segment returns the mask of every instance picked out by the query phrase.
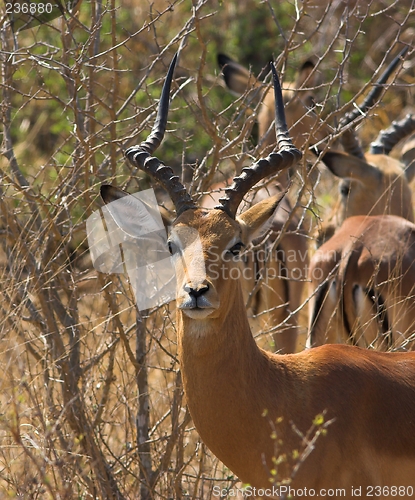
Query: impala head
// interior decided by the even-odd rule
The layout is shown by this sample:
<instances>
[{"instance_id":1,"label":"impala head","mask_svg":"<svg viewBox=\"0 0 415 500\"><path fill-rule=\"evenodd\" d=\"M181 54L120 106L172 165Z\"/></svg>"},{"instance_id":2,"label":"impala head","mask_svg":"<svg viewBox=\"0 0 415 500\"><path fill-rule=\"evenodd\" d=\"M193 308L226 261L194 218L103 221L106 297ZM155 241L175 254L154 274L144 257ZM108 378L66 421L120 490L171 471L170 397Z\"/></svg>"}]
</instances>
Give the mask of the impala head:
<instances>
[{"instance_id":1,"label":"impala head","mask_svg":"<svg viewBox=\"0 0 415 500\"><path fill-rule=\"evenodd\" d=\"M284 113L281 90L275 68L272 66L274 76L276 133L279 151L271 154L243 170L240 176L235 177L232 185L226 189L224 197L219 200L219 205L212 210L197 208L187 191L169 167L162 164L160 160L151 156L163 138L166 126L169 102L169 92L177 57L171 63L162 92L156 121L151 134L145 142L126 151L126 156L132 164L148 173L168 191L175 206L177 216L172 225L168 242L176 271L177 287L177 306L183 316L195 320L225 318L233 302L241 292L235 284L240 272L237 260L239 253L250 241L266 228L274 213L282 196L278 195L255 205L240 216L236 217L237 208L245 195L255 184L265 177L289 167L300 159L301 153L293 146L288 134ZM126 197L126 193L111 186L102 186L101 193L104 200L107 203ZM133 217L125 206L125 215L121 214L115 222L122 227L124 217Z\"/></svg>"},{"instance_id":2,"label":"impala head","mask_svg":"<svg viewBox=\"0 0 415 500\"><path fill-rule=\"evenodd\" d=\"M298 71L294 82L285 82L282 93L284 103L286 107L286 118L290 134L297 148L301 149L306 143L316 143L327 137L329 130L318 118L312 110L314 106L314 93L313 89L318 83L318 75L313 60L306 60ZM262 91L264 84L255 78L250 71L227 56L222 54L218 54L218 62L224 76L225 82L229 89L240 96L250 89L257 89L253 104L261 102L258 112L258 134L262 141L263 149L275 145L275 134L272 128L275 104L273 89Z\"/></svg>"},{"instance_id":3,"label":"impala head","mask_svg":"<svg viewBox=\"0 0 415 500\"><path fill-rule=\"evenodd\" d=\"M278 195L264 202L258 207L253 207L234 219L222 209L203 209L189 210L180 215L172 225L169 238L169 247L172 254L176 272L177 286L177 306L185 316L194 319L226 319L234 299L239 298L234 283L243 274L238 255L260 231L267 227L267 223L274 213L280 200Z\"/></svg>"},{"instance_id":4,"label":"impala head","mask_svg":"<svg viewBox=\"0 0 415 500\"><path fill-rule=\"evenodd\" d=\"M388 214L397 215L413 221L412 195L409 184L413 178L408 178L402 164L397 160L383 154L379 155L367 154L362 159L343 152L328 152L323 156L322 160L332 173L341 179L339 186L339 206L336 215L336 224L341 224L346 218L356 215L377 215Z\"/></svg>"}]
</instances>

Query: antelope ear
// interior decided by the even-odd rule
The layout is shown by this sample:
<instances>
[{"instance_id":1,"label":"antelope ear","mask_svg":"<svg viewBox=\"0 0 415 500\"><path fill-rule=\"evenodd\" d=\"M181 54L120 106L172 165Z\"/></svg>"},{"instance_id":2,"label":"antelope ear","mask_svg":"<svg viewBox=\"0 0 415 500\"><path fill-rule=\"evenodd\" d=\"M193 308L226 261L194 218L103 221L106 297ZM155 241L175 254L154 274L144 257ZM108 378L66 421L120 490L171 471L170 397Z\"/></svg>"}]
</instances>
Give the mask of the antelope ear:
<instances>
[{"instance_id":1,"label":"antelope ear","mask_svg":"<svg viewBox=\"0 0 415 500\"><path fill-rule=\"evenodd\" d=\"M101 196L106 205L107 204L122 198L129 195L128 194L128 193L116 187L110 185L106 185L106 184L101 186L100 191Z\"/></svg>"},{"instance_id":2,"label":"antelope ear","mask_svg":"<svg viewBox=\"0 0 415 500\"><path fill-rule=\"evenodd\" d=\"M305 61L299 70L298 70L295 82L295 89L299 89L304 83L306 88L315 87L318 83L319 76L316 70L310 78L310 76L313 71L315 67L315 62L311 59Z\"/></svg>"},{"instance_id":3,"label":"antelope ear","mask_svg":"<svg viewBox=\"0 0 415 500\"><path fill-rule=\"evenodd\" d=\"M261 201L251 207L236 218L236 219L240 224L242 228L242 240L246 243L248 243L266 232L272 225L274 215L283 197L285 196L286 192L283 192Z\"/></svg>"},{"instance_id":4,"label":"antelope ear","mask_svg":"<svg viewBox=\"0 0 415 500\"><path fill-rule=\"evenodd\" d=\"M173 223L176 217L168 210L164 207L160 205L158 206L160 213L165 228L169 228Z\"/></svg>"},{"instance_id":5,"label":"antelope ear","mask_svg":"<svg viewBox=\"0 0 415 500\"><path fill-rule=\"evenodd\" d=\"M244 94L249 88L261 86L261 84L252 74L249 70L224 54L218 54L217 58L218 64L222 71L227 87L238 96Z\"/></svg>"},{"instance_id":6,"label":"antelope ear","mask_svg":"<svg viewBox=\"0 0 415 500\"><path fill-rule=\"evenodd\" d=\"M102 199L106 204L106 208L111 217L119 228L125 233L131 237L136 238L143 235L163 229L163 225L155 198L153 203L149 204L134 195L130 195L121 189L108 185L103 185L100 190Z\"/></svg>"},{"instance_id":7,"label":"antelope ear","mask_svg":"<svg viewBox=\"0 0 415 500\"><path fill-rule=\"evenodd\" d=\"M360 181L366 183L370 180L377 181L379 178L379 171L367 162L356 157L340 151L327 151L320 159L329 170L336 176L343 179L351 179Z\"/></svg>"}]
</instances>

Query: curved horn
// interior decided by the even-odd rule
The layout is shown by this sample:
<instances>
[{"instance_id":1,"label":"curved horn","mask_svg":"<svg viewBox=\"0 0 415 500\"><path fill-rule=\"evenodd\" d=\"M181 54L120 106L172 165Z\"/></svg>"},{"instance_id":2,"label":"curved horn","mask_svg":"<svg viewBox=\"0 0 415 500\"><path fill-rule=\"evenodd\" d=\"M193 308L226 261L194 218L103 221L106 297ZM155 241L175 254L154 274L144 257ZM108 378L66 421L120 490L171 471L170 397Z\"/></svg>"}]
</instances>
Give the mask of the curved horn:
<instances>
[{"instance_id":1,"label":"curved horn","mask_svg":"<svg viewBox=\"0 0 415 500\"><path fill-rule=\"evenodd\" d=\"M352 123L357 118L365 114L370 108L374 106L382 94L383 88L390 76L395 70L399 64L404 58L409 49L408 45L394 58L380 77L374 84L374 88L369 93L363 103L352 111L345 114L339 123L341 129ZM361 158L365 157L358 139L353 128L345 131L342 135L342 144L345 151L352 155Z\"/></svg>"},{"instance_id":2,"label":"curved horn","mask_svg":"<svg viewBox=\"0 0 415 500\"><path fill-rule=\"evenodd\" d=\"M233 218L235 218L237 209L245 194L256 184L264 178L291 166L300 160L302 156L301 152L294 146L290 138L286 122L281 88L277 73L274 64L271 62L271 67L273 78L275 101L275 126L278 150L277 152L273 152L265 158L259 160L249 167L243 168L241 174L233 179L232 185L225 190L225 196L219 199L220 205L216 207L225 211Z\"/></svg>"},{"instance_id":3,"label":"curved horn","mask_svg":"<svg viewBox=\"0 0 415 500\"><path fill-rule=\"evenodd\" d=\"M160 183L169 194L175 206L177 215L179 215L186 210L196 208L195 204L183 185L170 167L165 165L155 157L151 156L162 142L166 128L169 108L169 96L172 79L178 56L176 53L171 63L163 87L158 109L157 116L151 132L147 139L139 145L128 148L125 152L125 156L131 164L147 173L154 179Z\"/></svg>"},{"instance_id":4,"label":"curved horn","mask_svg":"<svg viewBox=\"0 0 415 500\"><path fill-rule=\"evenodd\" d=\"M384 154L388 155L395 145L401 140L415 131L415 114L408 114L405 118L399 121L393 121L390 127L381 131L375 141L370 144L370 154Z\"/></svg>"}]
</instances>

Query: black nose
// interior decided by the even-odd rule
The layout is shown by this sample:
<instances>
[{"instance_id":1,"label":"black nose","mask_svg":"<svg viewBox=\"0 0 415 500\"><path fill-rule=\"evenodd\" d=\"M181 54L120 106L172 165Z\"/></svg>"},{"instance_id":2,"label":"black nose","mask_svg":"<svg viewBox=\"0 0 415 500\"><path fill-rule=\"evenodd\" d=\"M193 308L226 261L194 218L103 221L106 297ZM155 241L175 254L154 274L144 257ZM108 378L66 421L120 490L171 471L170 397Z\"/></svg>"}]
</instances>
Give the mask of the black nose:
<instances>
[{"instance_id":1,"label":"black nose","mask_svg":"<svg viewBox=\"0 0 415 500\"><path fill-rule=\"evenodd\" d=\"M194 288L190 285L186 285L184 286L184 290L192 297L196 299L201 296L209 290L209 286L206 284L200 284L202 285L198 285Z\"/></svg>"}]
</instances>

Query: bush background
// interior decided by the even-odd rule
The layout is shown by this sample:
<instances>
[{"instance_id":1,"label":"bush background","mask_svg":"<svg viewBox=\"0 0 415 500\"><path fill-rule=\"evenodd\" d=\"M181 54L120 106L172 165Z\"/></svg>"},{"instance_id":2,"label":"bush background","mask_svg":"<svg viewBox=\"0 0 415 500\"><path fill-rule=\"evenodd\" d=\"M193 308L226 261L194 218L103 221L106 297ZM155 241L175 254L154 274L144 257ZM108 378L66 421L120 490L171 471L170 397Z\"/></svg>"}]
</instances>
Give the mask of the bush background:
<instances>
[{"instance_id":1,"label":"bush background","mask_svg":"<svg viewBox=\"0 0 415 500\"><path fill-rule=\"evenodd\" d=\"M231 173L257 155L254 120L244 98L236 99L225 88L215 59L219 51L227 54L266 78L268 60L275 59L284 80L292 80L299 65L310 56L317 60L321 83L315 90L318 114L332 126L334 139L339 116L367 93L376 73L406 44L412 47L415 31L413 1L274 1L270 0L208 1L81 0L65 15L29 29L12 31L2 3L0 7L2 155L0 159L0 366L0 498L84 499L93 498L210 498L213 486L231 487L237 479L201 443L188 414L182 392L174 328L174 304L141 315L136 311L130 287L122 275L101 275L91 268L86 242L85 220L101 203L98 196L101 183L113 183L132 191L150 186L148 178L124 162L123 149L144 139L152 126L162 82L173 54L181 47L181 57L175 76L168 132L157 155L181 174L197 200L223 172ZM414 71L411 50L401 73L358 131L366 147L380 129L412 108ZM319 185L305 189L309 206L324 219L326 206L332 206L336 182L323 171ZM269 347L267 334L257 339ZM311 225L320 221L310 215ZM240 134L244 122L250 125Z\"/></svg>"}]
</instances>

